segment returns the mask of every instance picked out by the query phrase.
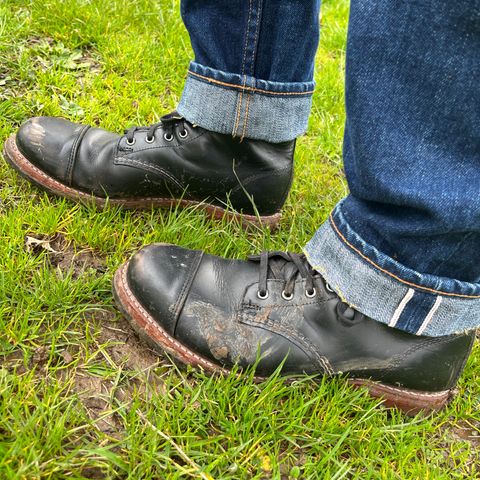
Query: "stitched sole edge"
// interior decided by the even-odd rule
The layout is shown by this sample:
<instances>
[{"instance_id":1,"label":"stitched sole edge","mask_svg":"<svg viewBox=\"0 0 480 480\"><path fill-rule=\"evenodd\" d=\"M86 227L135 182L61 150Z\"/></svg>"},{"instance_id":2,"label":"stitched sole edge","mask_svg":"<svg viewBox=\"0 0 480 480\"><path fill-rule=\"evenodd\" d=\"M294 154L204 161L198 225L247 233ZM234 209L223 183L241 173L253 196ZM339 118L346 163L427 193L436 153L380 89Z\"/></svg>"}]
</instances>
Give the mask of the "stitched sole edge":
<instances>
[{"instance_id":1,"label":"stitched sole edge","mask_svg":"<svg viewBox=\"0 0 480 480\"><path fill-rule=\"evenodd\" d=\"M89 204L93 203L98 207L103 208L108 204L120 206L127 209L138 209L155 207L164 208L170 208L178 206L182 208L194 206L202 210L208 215L216 219L226 218L239 221L242 226L256 225L261 226L267 226L273 229L277 228L281 217L281 213L267 216L258 216L230 212L220 207L206 203L189 200L179 199L149 197L143 198L109 199L95 196L67 186L51 177L30 162L19 150L16 144L15 135L11 135L4 144L3 155L8 164L29 181L50 193L76 201Z\"/></svg>"},{"instance_id":2,"label":"stitched sole edge","mask_svg":"<svg viewBox=\"0 0 480 480\"><path fill-rule=\"evenodd\" d=\"M129 287L126 274L128 266L128 261L116 271L113 282L113 293L117 305L141 339L145 341L154 350L160 354L166 352L181 363L199 368L209 373L219 373L227 376L231 371L218 365L199 355L172 337L163 329L159 325L138 301ZM427 413L440 410L447 404L454 395L454 389L437 392L425 392L396 387L367 379L353 378L347 381L356 387L366 387L372 397L382 399L384 407L391 408L398 408L411 417L421 412ZM260 382L266 379L255 376L255 380Z\"/></svg>"}]
</instances>

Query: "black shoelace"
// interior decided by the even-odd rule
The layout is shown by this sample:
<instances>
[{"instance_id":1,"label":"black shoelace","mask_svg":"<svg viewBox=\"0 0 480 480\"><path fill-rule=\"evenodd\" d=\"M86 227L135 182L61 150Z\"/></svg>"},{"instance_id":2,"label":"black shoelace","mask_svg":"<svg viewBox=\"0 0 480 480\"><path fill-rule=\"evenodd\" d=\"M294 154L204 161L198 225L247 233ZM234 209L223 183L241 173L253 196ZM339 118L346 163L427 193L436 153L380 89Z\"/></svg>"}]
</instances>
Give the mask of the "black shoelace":
<instances>
[{"instance_id":1,"label":"black shoelace","mask_svg":"<svg viewBox=\"0 0 480 480\"><path fill-rule=\"evenodd\" d=\"M174 138L174 134L176 127L179 131L179 136L184 139L188 134L185 125L186 120L175 111L172 113L162 116L159 122L149 126L146 135L146 141L151 144L155 139L156 130L162 129L164 138L167 141L172 141ZM133 126L125 131L127 145L133 145L135 142L134 134L139 130L144 130L144 127Z\"/></svg>"},{"instance_id":2,"label":"black shoelace","mask_svg":"<svg viewBox=\"0 0 480 480\"><path fill-rule=\"evenodd\" d=\"M282 293L282 297L286 300L290 300L294 297L295 282L298 276L305 279L305 295L309 298L313 298L317 293L315 287L314 277L318 277L318 273L313 269L307 261L305 255L279 251L274 251L270 252L263 252L259 255L249 256L249 260L260 263L259 274L259 283L257 295L260 299L264 299L268 297L267 279L271 278L284 280L284 287Z\"/></svg>"},{"instance_id":3,"label":"black shoelace","mask_svg":"<svg viewBox=\"0 0 480 480\"><path fill-rule=\"evenodd\" d=\"M336 306L338 316L350 323L356 320L361 320L364 316L353 308L340 300L335 292L311 266L304 255L300 254L278 251L263 252L258 255L249 256L249 261L260 262L259 281L257 295L260 299L266 299L269 295L267 284L268 279L280 279L284 281L284 287L282 293L282 297L286 300L293 300L294 294L295 282L299 276L305 279L305 297L310 298L316 297L317 293L315 286L320 286L328 296L334 295L339 300Z\"/></svg>"}]
</instances>

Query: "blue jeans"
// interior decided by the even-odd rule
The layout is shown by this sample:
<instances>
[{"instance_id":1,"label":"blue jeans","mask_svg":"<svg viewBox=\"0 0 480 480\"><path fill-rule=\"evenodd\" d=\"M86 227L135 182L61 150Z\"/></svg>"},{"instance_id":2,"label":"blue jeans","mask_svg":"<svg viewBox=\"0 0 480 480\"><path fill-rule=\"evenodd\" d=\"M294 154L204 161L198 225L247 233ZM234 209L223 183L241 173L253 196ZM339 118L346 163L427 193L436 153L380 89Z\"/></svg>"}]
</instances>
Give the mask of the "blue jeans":
<instances>
[{"instance_id":1,"label":"blue jeans","mask_svg":"<svg viewBox=\"0 0 480 480\"><path fill-rule=\"evenodd\" d=\"M190 121L210 130L235 136L279 142L294 139L306 130L314 85L313 78L314 58L318 43L320 1L290 0L286 1L270 0L182 0L181 9L184 22L189 32L196 60L191 62L182 98L177 110Z\"/></svg>"},{"instance_id":2,"label":"blue jeans","mask_svg":"<svg viewBox=\"0 0 480 480\"><path fill-rule=\"evenodd\" d=\"M351 195L341 201L304 249L309 261L352 307L378 321L414 334L436 336L465 331L480 325L480 0L414 2L352 0L347 47L344 164ZM310 107L315 49L317 45L319 2L311 0L219 0L183 0L182 11L195 54L178 111L189 120L213 131L274 142L292 139L305 130Z\"/></svg>"}]
</instances>

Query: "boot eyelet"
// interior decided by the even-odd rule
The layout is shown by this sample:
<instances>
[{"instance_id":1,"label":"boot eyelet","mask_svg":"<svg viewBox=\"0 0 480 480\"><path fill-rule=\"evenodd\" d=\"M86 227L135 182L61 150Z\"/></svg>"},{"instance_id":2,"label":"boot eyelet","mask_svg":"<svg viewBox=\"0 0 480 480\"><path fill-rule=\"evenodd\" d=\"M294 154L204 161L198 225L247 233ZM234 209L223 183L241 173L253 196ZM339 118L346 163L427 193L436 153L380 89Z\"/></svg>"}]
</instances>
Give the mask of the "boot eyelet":
<instances>
[{"instance_id":1,"label":"boot eyelet","mask_svg":"<svg viewBox=\"0 0 480 480\"><path fill-rule=\"evenodd\" d=\"M136 140L134 137L132 140L127 139L126 142L127 145L131 146L135 144Z\"/></svg>"},{"instance_id":2,"label":"boot eyelet","mask_svg":"<svg viewBox=\"0 0 480 480\"><path fill-rule=\"evenodd\" d=\"M153 136L150 138L147 136L146 135L145 142L150 144L154 142L155 141L155 137Z\"/></svg>"},{"instance_id":3,"label":"boot eyelet","mask_svg":"<svg viewBox=\"0 0 480 480\"><path fill-rule=\"evenodd\" d=\"M179 132L179 134L180 138L184 139L185 138L188 136L188 132L185 128L182 132Z\"/></svg>"},{"instance_id":4,"label":"boot eyelet","mask_svg":"<svg viewBox=\"0 0 480 480\"><path fill-rule=\"evenodd\" d=\"M286 294L286 292L284 291L282 291L281 295L283 299L289 301L293 299L294 295L292 292L290 295Z\"/></svg>"},{"instance_id":5,"label":"boot eyelet","mask_svg":"<svg viewBox=\"0 0 480 480\"><path fill-rule=\"evenodd\" d=\"M262 300L264 300L268 298L269 294L268 290L263 291L265 292L257 291L257 297Z\"/></svg>"},{"instance_id":6,"label":"boot eyelet","mask_svg":"<svg viewBox=\"0 0 480 480\"><path fill-rule=\"evenodd\" d=\"M174 137L173 138L173 134L169 134L165 133L164 135L164 139L168 142L171 142L172 141Z\"/></svg>"},{"instance_id":7,"label":"boot eyelet","mask_svg":"<svg viewBox=\"0 0 480 480\"><path fill-rule=\"evenodd\" d=\"M327 290L328 291L332 293L336 293L335 292L328 283L325 283L325 286Z\"/></svg>"},{"instance_id":8,"label":"boot eyelet","mask_svg":"<svg viewBox=\"0 0 480 480\"><path fill-rule=\"evenodd\" d=\"M307 289L305 292L305 296L308 298L314 298L316 295L316 290L315 288L311 288L313 289L309 292Z\"/></svg>"}]
</instances>

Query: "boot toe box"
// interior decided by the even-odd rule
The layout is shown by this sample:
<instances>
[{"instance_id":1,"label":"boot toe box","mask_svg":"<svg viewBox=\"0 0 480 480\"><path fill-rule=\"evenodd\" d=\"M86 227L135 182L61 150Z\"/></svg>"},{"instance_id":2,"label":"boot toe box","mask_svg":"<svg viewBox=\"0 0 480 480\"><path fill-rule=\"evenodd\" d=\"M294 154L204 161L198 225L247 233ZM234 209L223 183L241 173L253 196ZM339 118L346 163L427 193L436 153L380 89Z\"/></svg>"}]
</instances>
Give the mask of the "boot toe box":
<instances>
[{"instance_id":1,"label":"boot toe box","mask_svg":"<svg viewBox=\"0 0 480 480\"><path fill-rule=\"evenodd\" d=\"M128 262L127 279L129 287L136 298L148 313L168 334L173 336L178 318L189 290L188 285L192 282L201 259L202 251L184 249L173 245L161 244L155 244L143 248Z\"/></svg>"},{"instance_id":2,"label":"boot toe box","mask_svg":"<svg viewBox=\"0 0 480 480\"><path fill-rule=\"evenodd\" d=\"M61 118L49 117L35 117L28 120L22 125L17 133L16 138L17 147L24 156L33 164L49 175L60 181L65 181L72 151L79 136L86 126L74 123Z\"/></svg>"}]
</instances>

